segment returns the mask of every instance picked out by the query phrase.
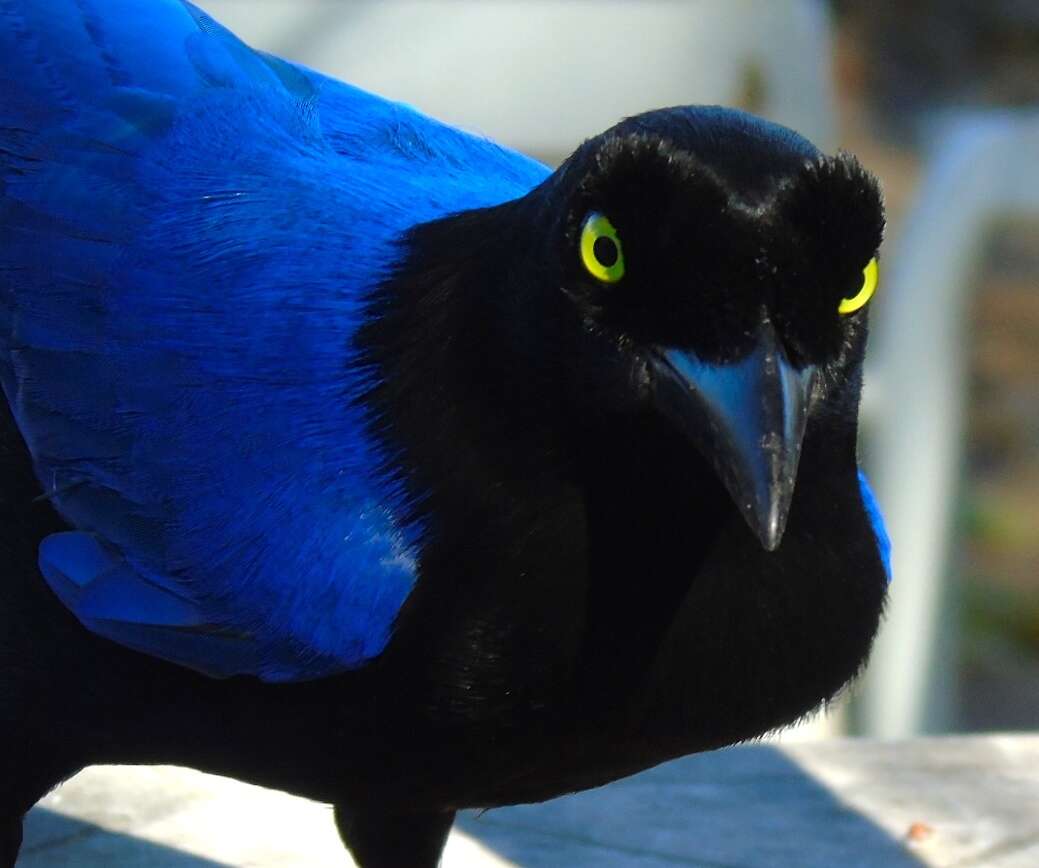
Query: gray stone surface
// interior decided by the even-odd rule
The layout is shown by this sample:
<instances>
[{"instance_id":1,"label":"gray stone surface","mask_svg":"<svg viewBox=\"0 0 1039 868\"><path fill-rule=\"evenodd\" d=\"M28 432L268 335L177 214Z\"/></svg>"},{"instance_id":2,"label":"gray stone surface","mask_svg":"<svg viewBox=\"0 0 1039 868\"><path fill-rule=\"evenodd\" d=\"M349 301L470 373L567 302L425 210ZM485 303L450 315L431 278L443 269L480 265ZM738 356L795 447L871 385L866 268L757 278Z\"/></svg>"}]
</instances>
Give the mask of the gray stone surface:
<instances>
[{"instance_id":1,"label":"gray stone surface","mask_svg":"<svg viewBox=\"0 0 1039 868\"><path fill-rule=\"evenodd\" d=\"M924 739L893 743L851 740L789 745L754 745L676 761L601 789L545 803L462 816L450 838L444 868L520 866L527 868L704 866L708 868L897 868L926 865L947 868L1034 868L1039 865L1039 735ZM99 767L86 771L51 794L28 816L21 868L136 866L143 868L207 868L211 866L349 866L326 806L178 768Z\"/></svg>"}]
</instances>

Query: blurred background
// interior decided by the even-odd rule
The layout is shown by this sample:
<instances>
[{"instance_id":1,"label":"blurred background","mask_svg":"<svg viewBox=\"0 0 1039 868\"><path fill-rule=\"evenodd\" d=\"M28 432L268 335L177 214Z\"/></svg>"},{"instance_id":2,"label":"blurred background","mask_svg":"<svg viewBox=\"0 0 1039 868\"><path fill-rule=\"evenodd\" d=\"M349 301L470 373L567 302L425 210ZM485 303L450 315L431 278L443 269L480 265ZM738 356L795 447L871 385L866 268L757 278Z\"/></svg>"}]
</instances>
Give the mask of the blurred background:
<instances>
[{"instance_id":1,"label":"blurred background","mask_svg":"<svg viewBox=\"0 0 1039 868\"><path fill-rule=\"evenodd\" d=\"M628 114L675 103L719 103L740 106L796 128L826 150L849 149L879 175L885 187L890 220L877 299L863 421L862 455L887 515L894 546L894 582L888 619L868 672L851 693L799 734L810 738L842 731L893 737L917 732L1039 729L1039 0L684 0L440 0L201 0L203 7L253 45L296 60L556 164L580 142Z\"/></svg>"}]
</instances>

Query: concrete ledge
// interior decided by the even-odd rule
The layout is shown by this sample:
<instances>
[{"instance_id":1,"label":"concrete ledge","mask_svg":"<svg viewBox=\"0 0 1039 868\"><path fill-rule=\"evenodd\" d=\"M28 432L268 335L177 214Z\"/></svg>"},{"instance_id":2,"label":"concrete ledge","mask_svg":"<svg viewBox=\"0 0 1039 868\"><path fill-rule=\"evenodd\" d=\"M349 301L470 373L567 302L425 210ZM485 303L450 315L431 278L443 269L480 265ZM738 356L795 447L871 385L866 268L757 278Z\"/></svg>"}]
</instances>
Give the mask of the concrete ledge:
<instances>
[{"instance_id":1,"label":"concrete ledge","mask_svg":"<svg viewBox=\"0 0 1039 868\"><path fill-rule=\"evenodd\" d=\"M943 866L947 868L1033 868L1039 864L1039 735L931 738L897 743L846 740L809 744L748 746L676 761L601 789L541 804L466 815L459 820L445 853L444 868L519 866L526 868L702 866L720 868ZM137 866L144 868L348 866L327 806L179 768L98 767L84 772L51 794L28 816L21 865L25 868Z\"/></svg>"}]
</instances>

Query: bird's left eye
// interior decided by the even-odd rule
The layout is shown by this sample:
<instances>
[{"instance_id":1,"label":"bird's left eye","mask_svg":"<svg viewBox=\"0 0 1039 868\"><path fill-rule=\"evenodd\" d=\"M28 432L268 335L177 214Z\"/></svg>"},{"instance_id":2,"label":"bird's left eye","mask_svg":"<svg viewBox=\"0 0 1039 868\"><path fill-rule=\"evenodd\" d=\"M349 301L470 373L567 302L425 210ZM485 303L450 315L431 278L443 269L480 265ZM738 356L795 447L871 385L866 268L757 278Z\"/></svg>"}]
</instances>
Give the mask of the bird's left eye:
<instances>
[{"instance_id":1,"label":"bird's left eye","mask_svg":"<svg viewBox=\"0 0 1039 868\"><path fill-rule=\"evenodd\" d=\"M593 212L586 218L582 228L580 243L580 254L585 268L593 277L605 283L617 283L625 274L625 264L622 247L617 231L610 221L601 213Z\"/></svg>"},{"instance_id":2,"label":"bird's left eye","mask_svg":"<svg viewBox=\"0 0 1039 868\"><path fill-rule=\"evenodd\" d=\"M878 283L879 273L877 259L873 257L863 271L863 284L858 293L851 297L842 299L839 305L838 312L843 315L851 314L865 306L873 295Z\"/></svg>"}]
</instances>

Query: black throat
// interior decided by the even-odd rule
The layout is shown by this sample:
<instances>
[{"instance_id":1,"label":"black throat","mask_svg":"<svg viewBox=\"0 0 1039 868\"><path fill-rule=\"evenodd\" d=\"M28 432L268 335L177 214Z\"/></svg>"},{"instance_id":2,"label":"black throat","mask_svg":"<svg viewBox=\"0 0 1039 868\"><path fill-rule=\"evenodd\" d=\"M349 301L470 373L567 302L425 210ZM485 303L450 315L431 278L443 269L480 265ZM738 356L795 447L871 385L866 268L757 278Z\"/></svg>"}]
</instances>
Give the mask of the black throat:
<instances>
[{"instance_id":1,"label":"black throat","mask_svg":"<svg viewBox=\"0 0 1039 868\"><path fill-rule=\"evenodd\" d=\"M608 365L597 336L587 332L547 263L557 259L536 240L553 236L533 196L497 208L468 213L416 228L406 240L403 263L373 297L371 322L360 334L358 348L377 375L377 384L365 398L367 412L411 499L411 516L424 531L419 582L400 619L387 666L397 657L415 683L415 695L429 695L428 714L453 727L459 719L498 726L531 726L531 716L612 713L625 702L648 667L702 557L722 523L736 518L720 484L679 434L643 410L614 407L608 394L578 395L560 367L590 359ZM611 375L619 382L632 373L620 369L602 377L607 393ZM524 235L533 226L542 230L535 238Z\"/></svg>"}]
</instances>

